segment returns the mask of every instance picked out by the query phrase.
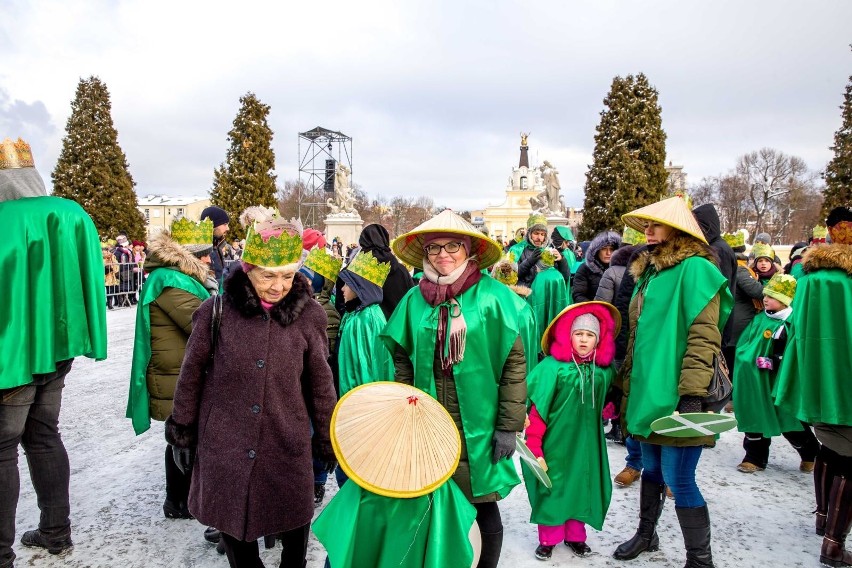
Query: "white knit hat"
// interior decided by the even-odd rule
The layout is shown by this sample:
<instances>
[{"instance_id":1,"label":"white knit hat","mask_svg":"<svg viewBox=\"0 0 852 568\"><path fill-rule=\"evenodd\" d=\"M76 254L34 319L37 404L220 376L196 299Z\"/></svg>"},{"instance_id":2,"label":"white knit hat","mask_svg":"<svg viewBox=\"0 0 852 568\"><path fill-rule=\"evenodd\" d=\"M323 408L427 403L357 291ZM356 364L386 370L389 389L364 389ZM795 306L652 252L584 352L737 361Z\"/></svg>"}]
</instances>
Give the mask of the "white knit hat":
<instances>
[{"instance_id":1,"label":"white knit hat","mask_svg":"<svg viewBox=\"0 0 852 568\"><path fill-rule=\"evenodd\" d=\"M594 333L596 337L600 337L600 322L592 313L586 313L577 317L572 324L571 331L572 334L580 329Z\"/></svg>"}]
</instances>

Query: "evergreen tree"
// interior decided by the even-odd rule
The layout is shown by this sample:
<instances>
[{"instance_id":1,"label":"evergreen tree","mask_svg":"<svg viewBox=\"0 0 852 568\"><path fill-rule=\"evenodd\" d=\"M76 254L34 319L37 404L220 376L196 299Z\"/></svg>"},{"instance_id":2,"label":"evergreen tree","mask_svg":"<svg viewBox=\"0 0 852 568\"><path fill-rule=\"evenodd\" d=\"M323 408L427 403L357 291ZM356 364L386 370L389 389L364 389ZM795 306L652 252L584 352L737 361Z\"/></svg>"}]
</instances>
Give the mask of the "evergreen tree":
<instances>
[{"instance_id":1,"label":"evergreen tree","mask_svg":"<svg viewBox=\"0 0 852 568\"><path fill-rule=\"evenodd\" d=\"M118 135L112 121L110 97L106 86L99 78L93 76L80 80L71 107L72 111L67 123L62 149L56 166L52 174L54 195L77 201L91 216L101 236L114 238L119 232L125 232L130 239L145 240L146 232L144 218L137 208L138 202L134 189L135 183L129 173L127 159L117 140Z\"/></svg>"},{"instance_id":2,"label":"evergreen tree","mask_svg":"<svg viewBox=\"0 0 852 568\"><path fill-rule=\"evenodd\" d=\"M852 76L850 76L844 95L844 101L841 107L842 111L842 126L835 132L834 145L830 147L834 152L834 156L827 166L824 176L826 184L824 190L824 200L822 214L822 219L826 218L828 213L834 208L840 206L852 206Z\"/></svg>"},{"instance_id":3,"label":"evergreen tree","mask_svg":"<svg viewBox=\"0 0 852 568\"><path fill-rule=\"evenodd\" d=\"M665 141L657 90L649 84L647 77L641 73L637 76L614 77L610 91L604 101L605 108L601 113L601 120L596 130L593 160L586 175L583 221L580 230L580 239L590 239L598 232L609 229L620 231L623 225L620 219L623 214L663 198L667 191L667 173L665 169Z\"/></svg>"},{"instance_id":4,"label":"evergreen tree","mask_svg":"<svg viewBox=\"0 0 852 568\"><path fill-rule=\"evenodd\" d=\"M266 120L271 107L260 102L254 94L250 92L240 98L241 107L228 134L230 146L226 154L226 161L214 170L214 179L211 194L211 202L228 212L230 216L230 227L229 239L245 238L245 230L239 225L238 216L246 207L259 205L269 207L277 207L276 175L272 173L275 167L275 159L271 144L273 133Z\"/></svg>"}]
</instances>

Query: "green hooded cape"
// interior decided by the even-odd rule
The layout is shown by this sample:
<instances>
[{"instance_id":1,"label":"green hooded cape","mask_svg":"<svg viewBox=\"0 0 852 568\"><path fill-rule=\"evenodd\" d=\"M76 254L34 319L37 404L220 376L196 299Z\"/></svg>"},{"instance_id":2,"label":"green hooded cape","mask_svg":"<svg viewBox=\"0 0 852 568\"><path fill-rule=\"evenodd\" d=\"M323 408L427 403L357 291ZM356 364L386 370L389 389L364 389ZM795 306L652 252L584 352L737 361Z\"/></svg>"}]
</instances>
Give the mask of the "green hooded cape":
<instances>
[{"instance_id":1,"label":"green hooded cape","mask_svg":"<svg viewBox=\"0 0 852 568\"><path fill-rule=\"evenodd\" d=\"M150 429L150 417L149 398L146 375L151 356L150 304L156 300L167 287L181 289L203 300L209 298L210 294L200 282L176 269L163 267L152 271L141 288L140 297L137 308L134 346L126 417L131 419L135 433L138 435Z\"/></svg>"},{"instance_id":2,"label":"green hooded cape","mask_svg":"<svg viewBox=\"0 0 852 568\"><path fill-rule=\"evenodd\" d=\"M100 361L107 357L106 306L104 267L97 230L85 210L76 202L56 197L26 197L0 203L0 217L7 239L6 245L0 249L0 266L4 281L4 299L0 304L0 389L8 389L31 383L33 374L43 374L55 371L55 363L83 355Z\"/></svg>"},{"instance_id":3,"label":"green hooded cape","mask_svg":"<svg viewBox=\"0 0 852 568\"><path fill-rule=\"evenodd\" d=\"M476 510L453 481L449 480L433 492L424 496L408 499L385 497L369 492L351 481L344 484L315 521L312 528L318 539L327 550L331 566L335 568L469 568L473 561L473 551L468 535L476 516Z\"/></svg>"},{"instance_id":4,"label":"green hooded cape","mask_svg":"<svg viewBox=\"0 0 852 568\"><path fill-rule=\"evenodd\" d=\"M691 256L671 267L658 272L650 263L638 281L633 295L644 288L645 301L636 326L627 410L627 423L631 433L647 438L652 432L650 426L655 419L672 414L679 402L678 388L683 358L687 348L687 336L691 324L718 293L720 297L718 329L723 330L733 302L728 286L728 281L714 264L701 256Z\"/></svg>"},{"instance_id":5,"label":"green hooded cape","mask_svg":"<svg viewBox=\"0 0 852 568\"><path fill-rule=\"evenodd\" d=\"M471 473L472 496L477 497L495 492L504 498L520 480L511 460L502 460L492 465L492 440L498 412L498 389L504 364L512 347L520 332L519 314L523 300L505 286L491 278L483 278L456 298L467 325L465 358L453 368ZM425 301L419 288L414 287L404 296L381 335L391 353L398 343L411 358L414 369L414 386L436 397L433 367L440 305L434 308Z\"/></svg>"},{"instance_id":6,"label":"green hooded cape","mask_svg":"<svg viewBox=\"0 0 852 568\"><path fill-rule=\"evenodd\" d=\"M340 397L357 386L376 381L393 381L394 369L390 355L379 337L386 324L386 319L379 304L373 304L353 313L346 313L342 319L339 334L339 367Z\"/></svg>"},{"instance_id":7,"label":"green hooded cape","mask_svg":"<svg viewBox=\"0 0 852 568\"><path fill-rule=\"evenodd\" d=\"M526 464L522 463L524 479L532 510L530 521L537 524L558 526L573 518L588 524L597 530L601 530L610 502L612 489L606 445L601 419L605 396L614 375L613 367L599 367L588 364L580 365L584 373L582 377L576 364L561 362L548 355L536 368L528 379L529 399L547 426L543 442L543 453L553 487L549 490L539 483Z\"/></svg>"}]
</instances>

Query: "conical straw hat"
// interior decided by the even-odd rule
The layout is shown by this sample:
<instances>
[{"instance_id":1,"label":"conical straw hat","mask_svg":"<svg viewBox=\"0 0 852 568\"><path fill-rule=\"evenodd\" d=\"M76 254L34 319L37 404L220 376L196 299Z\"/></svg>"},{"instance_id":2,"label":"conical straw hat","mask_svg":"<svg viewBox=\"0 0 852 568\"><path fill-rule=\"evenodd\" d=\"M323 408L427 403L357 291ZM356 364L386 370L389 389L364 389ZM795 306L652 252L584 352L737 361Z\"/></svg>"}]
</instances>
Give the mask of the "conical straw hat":
<instances>
[{"instance_id":1,"label":"conical straw hat","mask_svg":"<svg viewBox=\"0 0 852 568\"><path fill-rule=\"evenodd\" d=\"M431 233L453 233L470 237L472 245L471 255L476 255L479 261L479 269L486 268L498 261L502 253L502 247L451 210L445 210L436 216L426 221L414 229L394 239L391 245L394 254L405 263L418 268L422 268L424 253L423 249L424 235Z\"/></svg>"},{"instance_id":2,"label":"conical straw hat","mask_svg":"<svg viewBox=\"0 0 852 568\"><path fill-rule=\"evenodd\" d=\"M644 232L646 221L654 221L674 228L693 236L706 244L706 239L698 223L682 197L674 196L630 212L622 216L622 221L627 225L635 230Z\"/></svg>"},{"instance_id":3,"label":"conical straw hat","mask_svg":"<svg viewBox=\"0 0 852 568\"><path fill-rule=\"evenodd\" d=\"M354 388L341 398L334 411L331 423L331 439L340 466L352 481L368 491L385 496L399 498L413 498L433 492L450 478L458 466L461 449L460 435L450 415L433 397L415 387L393 382L372 382Z\"/></svg>"}]
</instances>

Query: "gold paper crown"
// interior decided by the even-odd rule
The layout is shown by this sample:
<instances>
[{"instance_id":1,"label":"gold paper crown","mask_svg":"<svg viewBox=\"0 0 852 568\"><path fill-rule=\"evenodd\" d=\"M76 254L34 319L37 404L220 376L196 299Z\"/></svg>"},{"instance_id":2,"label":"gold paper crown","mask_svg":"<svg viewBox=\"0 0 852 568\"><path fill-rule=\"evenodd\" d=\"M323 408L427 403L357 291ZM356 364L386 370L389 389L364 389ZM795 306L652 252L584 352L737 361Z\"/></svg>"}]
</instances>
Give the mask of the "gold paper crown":
<instances>
[{"instance_id":1,"label":"gold paper crown","mask_svg":"<svg viewBox=\"0 0 852 568\"><path fill-rule=\"evenodd\" d=\"M347 266L345 269L359 276L380 287L384 285L391 268L391 264L378 261L370 251L360 251Z\"/></svg>"},{"instance_id":2,"label":"gold paper crown","mask_svg":"<svg viewBox=\"0 0 852 568\"><path fill-rule=\"evenodd\" d=\"M793 276L779 273L775 273L764 288L763 293L766 296L772 297L787 306L791 304L796 292L797 282Z\"/></svg>"},{"instance_id":3,"label":"gold paper crown","mask_svg":"<svg viewBox=\"0 0 852 568\"><path fill-rule=\"evenodd\" d=\"M751 255L755 260L759 258L768 258L774 261L775 257L775 253L773 248L766 244L761 243L757 243L752 246Z\"/></svg>"},{"instance_id":4,"label":"gold paper crown","mask_svg":"<svg viewBox=\"0 0 852 568\"><path fill-rule=\"evenodd\" d=\"M199 244L212 245L214 225L210 218L197 223L183 217L173 221L170 231L172 237L179 245L194 245Z\"/></svg>"},{"instance_id":5,"label":"gold paper crown","mask_svg":"<svg viewBox=\"0 0 852 568\"><path fill-rule=\"evenodd\" d=\"M537 213L532 213L529 217L527 221L527 229L535 225L543 225L547 226L547 218L543 214Z\"/></svg>"},{"instance_id":6,"label":"gold paper crown","mask_svg":"<svg viewBox=\"0 0 852 568\"><path fill-rule=\"evenodd\" d=\"M309 253L304 262L304 266L317 273L329 280L335 281L342 266L342 259L336 258L330 254L325 249L317 248L313 248Z\"/></svg>"},{"instance_id":7,"label":"gold paper crown","mask_svg":"<svg viewBox=\"0 0 852 568\"><path fill-rule=\"evenodd\" d=\"M825 241L828 235L828 231L827 227L818 225L813 228L812 234L813 232L813 239L818 240Z\"/></svg>"},{"instance_id":8,"label":"gold paper crown","mask_svg":"<svg viewBox=\"0 0 852 568\"><path fill-rule=\"evenodd\" d=\"M723 240L732 248L741 247L745 247L745 234L743 230L740 230L734 233L724 233L722 236Z\"/></svg>"},{"instance_id":9,"label":"gold paper crown","mask_svg":"<svg viewBox=\"0 0 852 568\"><path fill-rule=\"evenodd\" d=\"M622 244L635 245L642 244L646 242L645 234L629 226L625 226L622 237Z\"/></svg>"},{"instance_id":10,"label":"gold paper crown","mask_svg":"<svg viewBox=\"0 0 852 568\"><path fill-rule=\"evenodd\" d=\"M5 138L0 145L0 169L12 169L34 167L34 162L31 150L30 145L20 138L16 142L9 138Z\"/></svg>"},{"instance_id":11,"label":"gold paper crown","mask_svg":"<svg viewBox=\"0 0 852 568\"><path fill-rule=\"evenodd\" d=\"M261 223L257 223L250 228L247 235L242 260L247 263L266 268L277 268L297 263L301 257L302 251L302 240L297 228L302 225L298 222L286 222L279 218ZM281 230L278 236L273 235L265 239L261 236L261 232Z\"/></svg>"}]
</instances>

